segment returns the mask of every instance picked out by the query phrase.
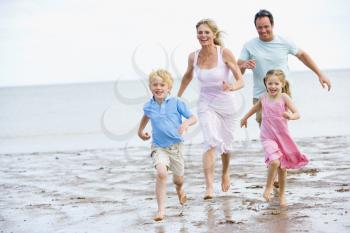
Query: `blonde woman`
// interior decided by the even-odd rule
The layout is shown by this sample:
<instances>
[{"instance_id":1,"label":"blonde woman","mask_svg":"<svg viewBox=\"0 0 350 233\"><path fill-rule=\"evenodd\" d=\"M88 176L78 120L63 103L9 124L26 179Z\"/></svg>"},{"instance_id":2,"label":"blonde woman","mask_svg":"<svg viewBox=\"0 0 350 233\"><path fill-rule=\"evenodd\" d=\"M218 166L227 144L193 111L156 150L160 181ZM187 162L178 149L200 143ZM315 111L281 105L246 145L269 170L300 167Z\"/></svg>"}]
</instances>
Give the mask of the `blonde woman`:
<instances>
[{"instance_id":1,"label":"blonde woman","mask_svg":"<svg viewBox=\"0 0 350 233\"><path fill-rule=\"evenodd\" d=\"M192 53L188 56L188 67L182 79L178 93L178 97L182 95L194 76L199 80L200 90L198 104L198 117L203 135L204 141L203 167L205 177L206 189L204 199L212 199L214 195L214 175L215 155L220 153L222 161L222 179L221 188L223 192L228 192L230 185L230 174L229 170L230 156L233 150L233 144L235 127L238 122L237 113L238 107L233 92L242 88L244 85L241 73L234 56L230 50L223 47L220 31L214 21L209 19L203 19L197 23L196 27L197 33L197 38L202 48Z\"/></svg>"}]
</instances>

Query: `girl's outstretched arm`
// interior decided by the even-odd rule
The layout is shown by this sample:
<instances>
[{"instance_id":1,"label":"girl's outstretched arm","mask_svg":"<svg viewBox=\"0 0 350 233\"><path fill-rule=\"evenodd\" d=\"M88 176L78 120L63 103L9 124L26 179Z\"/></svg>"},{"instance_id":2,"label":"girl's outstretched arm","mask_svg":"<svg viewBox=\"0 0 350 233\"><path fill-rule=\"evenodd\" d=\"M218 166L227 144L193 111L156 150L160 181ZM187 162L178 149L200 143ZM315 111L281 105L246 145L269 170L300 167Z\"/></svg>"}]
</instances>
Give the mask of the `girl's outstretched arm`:
<instances>
[{"instance_id":1,"label":"girl's outstretched arm","mask_svg":"<svg viewBox=\"0 0 350 233\"><path fill-rule=\"evenodd\" d=\"M247 126L247 122L248 118L258 111L261 110L262 106L261 104L261 100L259 100L248 112L241 120L241 127L245 126L246 128Z\"/></svg>"},{"instance_id":2,"label":"girl's outstretched arm","mask_svg":"<svg viewBox=\"0 0 350 233\"><path fill-rule=\"evenodd\" d=\"M284 100L287 106L287 107L290 111L291 112L287 111L283 113L283 117L289 120L296 120L300 118L300 115L297 108L296 107L289 96L287 94L283 93L282 92L282 97Z\"/></svg>"},{"instance_id":3,"label":"girl's outstretched arm","mask_svg":"<svg viewBox=\"0 0 350 233\"><path fill-rule=\"evenodd\" d=\"M145 115L143 115L143 117L141 119L138 131L138 135L142 140L146 140L150 139L150 135L146 132L144 132L144 130L149 120L149 118Z\"/></svg>"},{"instance_id":4,"label":"girl's outstretched arm","mask_svg":"<svg viewBox=\"0 0 350 233\"><path fill-rule=\"evenodd\" d=\"M193 77L193 65L195 53L194 52L190 54L188 58L188 66L186 71L181 81L180 87L178 92L177 96L181 97L187 87L191 81Z\"/></svg>"}]
</instances>

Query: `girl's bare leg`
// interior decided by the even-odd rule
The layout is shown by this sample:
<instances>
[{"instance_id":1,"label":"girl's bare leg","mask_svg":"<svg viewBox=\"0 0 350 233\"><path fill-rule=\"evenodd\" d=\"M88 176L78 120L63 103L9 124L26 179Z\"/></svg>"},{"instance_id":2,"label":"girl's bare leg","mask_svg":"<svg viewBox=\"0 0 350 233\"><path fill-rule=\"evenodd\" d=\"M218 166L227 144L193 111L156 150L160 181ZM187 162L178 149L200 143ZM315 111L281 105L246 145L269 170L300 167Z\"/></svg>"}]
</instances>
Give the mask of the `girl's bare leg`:
<instances>
[{"instance_id":1,"label":"girl's bare leg","mask_svg":"<svg viewBox=\"0 0 350 233\"><path fill-rule=\"evenodd\" d=\"M271 192L273 188L273 184L277 169L278 169L280 165L280 161L278 160L274 160L270 162L268 169L268 175L265 189L263 195L266 201L269 201Z\"/></svg>"},{"instance_id":2,"label":"girl's bare leg","mask_svg":"<svg viewBox=\"0 0 350 233\"><path fill-rule=\"evenodd\" d=\"M222 189L223 192L227 192L229 190L230 184L230 171L229 167L230 163L230 154L228 153L223 153L221 157L222 161L222 181L221 185Z\"/></svg>"},{"instance_id":3,"label":"girl's bare leg","mask_svg":"<svg viewBox=\"0 0 350 233\"><path fill-rule=\"evenodd\" d=\"M206 189L204 197L204 199L209 199L213 198L214 192L214 185L213 187L214 180L214 176L215 156L215 148L211 148L206 152L204 153L203 158L203 168L205 177Z\"/></svg>"},{"instance_id":4,"label":"girl's bare leg","mask_svg":"<svg viewBox=\"0 0 350 233\"><path fill-rule=\"evenodd\" d=\"M187 197L186 194L183 189L184 177L182 176L178 176L174 175L173 178L173 183L175 184L176 190L179 200L180 204L182 205L187 201Z\"/></svg>"},{"instance_id":5,"label":"girl's bare leg","mask_svg":"<svg viewBox=\"0 0 350 233\"><path fill-rule=\"evenodd\" d=\"M276 175L274 179L273 187L274 186L277 190L279 187L278 175Z\"/></svg>"},{"instance_id":6,"label":"girl's bare leg","mask_svg":"<svg viewBox=\"0 0 350 233\"><path fill-rule=\"evenodd\" d=\"M156 215L153 219L156 221L162 221L165 215L166 190L167 173L167 169L166 166L162 164L158 164L156 167L157 174L156 175L156 196L158 207L158 211Z\"/></svg>"},{"instance_id":7,"label":"girl's bare leg","mask_svg":"<svg viewBox=\"0 0 350 233\"><path fill-rule=\"evenodd\" d=\"M286 169L284 169L278 168L278 172L279 186L280 192L279 190L280 206L282 207L286 207L287 205L286 199L285 196L285 191L286 179L287 173Z\"/></svg>"}]
</instances>

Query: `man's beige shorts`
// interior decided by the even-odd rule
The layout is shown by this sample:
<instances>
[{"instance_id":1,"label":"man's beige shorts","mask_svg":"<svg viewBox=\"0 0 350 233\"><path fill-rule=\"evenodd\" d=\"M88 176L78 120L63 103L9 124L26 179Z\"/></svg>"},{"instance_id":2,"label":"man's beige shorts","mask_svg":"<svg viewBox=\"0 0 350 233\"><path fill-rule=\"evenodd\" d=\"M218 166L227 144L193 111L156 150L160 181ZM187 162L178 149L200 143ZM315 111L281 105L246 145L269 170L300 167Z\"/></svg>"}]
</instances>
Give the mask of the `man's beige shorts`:
<instances>
[{"instance_id":1,"label":"man's beige shorts","mask_svg":"<svg viewBox=\"0 0 350 233\"><path fill-rule=\"evenodd\" d=\"M261 126L262 120L262 114L261 110L257 112L256 113L256 121L258 122L259 126ZM257 98L253 98L253 104L254 104L260 100Z\"/></svg>"},{"instance_id":2,"label":"man's beige shorts","mask_svg":"<svg viewBox=\"0 0 350 233\"><path fill-rule=\"evenodd\" d=\"M172 171L174 175L181 176L185 175L184 174L184 167L183 148L183 144L181 143L177 143L179 144L174 144L168 147L164 148L153 145L152 144L151 151L151 156L153 160L153 164L155 168L158 164L162 164L165 165L168 169Z\"/></svg>"}]
</instances>

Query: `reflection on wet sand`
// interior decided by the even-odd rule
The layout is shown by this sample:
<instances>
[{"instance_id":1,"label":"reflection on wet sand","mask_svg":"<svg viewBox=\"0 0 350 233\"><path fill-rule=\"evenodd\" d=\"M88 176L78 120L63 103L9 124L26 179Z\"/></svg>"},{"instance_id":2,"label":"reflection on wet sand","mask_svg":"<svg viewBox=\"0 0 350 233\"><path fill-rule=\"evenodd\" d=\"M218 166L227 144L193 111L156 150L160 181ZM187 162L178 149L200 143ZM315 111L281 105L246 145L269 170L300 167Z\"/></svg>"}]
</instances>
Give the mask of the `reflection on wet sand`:
<instances>
[{"instance_id":1,"label":"reflection on wet sand","mask_svg":"<svg viewBox=\"0 0 350 233\"><path fill-rule=\"evenodd\" d=\"M227 198L223 200L222 205L222 210L223 210L226 222L231 223L233 222L232 215L232 209L231 211L232 205L232 200L228 198Z\"/></svg>"},{"instance_id":2,"label":"reflection on wet sand","mask_svg":"<svg viewBox=\"0 0 350 233\"><path fill-rule=\"evenodd\" d=\"M215 213L215 208L214 210L213 206L209 205L207 208L207 224L208 232L212 231L215 227L215 220L216 222Z\"/></svg>"},{"instance_id":3,"label":"reflection on wet sand","mask_svg":"<svg viewBox=\"0 0 350 233\"><path fill-rule=\"evenodd\" d=\"M290 220L288 214L288 207L280 207L279 204L279 196L278 189L274 188L274 190L273 195L264 212L262 212L262 215L258 217L259 221L264 222L265 224L264 231L262 232L272 232L287 233L292 231L288 229L288 225Z\"/></svg>"},{"instance_id":4,"label":"reflection on wet sand","mask_svg":"<svg viewBox=\"0 0 350 233\"><path fill-rule=\"evenodd\" d=\"M163 226L156 226L155 229L155 233L165 233L166 231L165 232L165 227Z\"/></svg>"}]
</instances>

